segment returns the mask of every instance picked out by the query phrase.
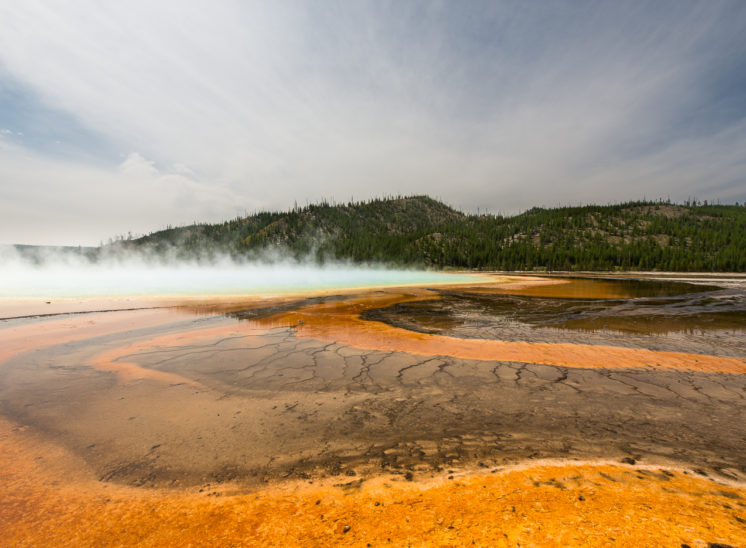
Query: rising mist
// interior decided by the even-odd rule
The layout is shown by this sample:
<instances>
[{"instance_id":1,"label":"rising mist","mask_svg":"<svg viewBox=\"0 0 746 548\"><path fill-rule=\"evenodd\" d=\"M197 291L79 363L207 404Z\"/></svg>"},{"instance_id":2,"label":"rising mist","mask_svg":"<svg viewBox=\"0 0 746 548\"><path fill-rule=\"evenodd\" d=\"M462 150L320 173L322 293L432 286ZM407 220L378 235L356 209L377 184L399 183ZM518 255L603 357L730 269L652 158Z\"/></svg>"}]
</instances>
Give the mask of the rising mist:
<instances>
[{"instance_id":1,"label":"rising mist","mask_svg":"<svg viewBox=\"0 0 746 548\"><path fill-rule=\"evenodd\" d=\"M0 249L0 298L69 298L174 295L267 295L321 290L447 282L472 280L472 276L446 274L432 271L392 269L377 265L356 265L340 262L318 264L314 261L299 261L276 255L250 260L241 260L224 255L205 259L186 260L142 251L126 251L110 248L93 255L73 249L65 251L50 249L23 254L10 245Z\"/></svg>"}]
</instances>

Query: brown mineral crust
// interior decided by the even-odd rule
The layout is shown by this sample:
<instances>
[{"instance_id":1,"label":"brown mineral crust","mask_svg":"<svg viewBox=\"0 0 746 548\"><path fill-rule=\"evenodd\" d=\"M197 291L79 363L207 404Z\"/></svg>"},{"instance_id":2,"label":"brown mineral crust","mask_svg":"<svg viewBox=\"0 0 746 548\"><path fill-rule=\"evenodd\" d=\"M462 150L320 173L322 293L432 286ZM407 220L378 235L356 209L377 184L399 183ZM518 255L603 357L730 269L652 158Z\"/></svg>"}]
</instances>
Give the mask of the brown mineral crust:
<instances>
[{"instance_id":1,"label":"brown mineral crust","mask_svg":"<svg viewBox=\"0 0 746 548\"><path fill-rule=\"evenodd\" d=\"M170 373L142 367L133 362L121 361L120 358L145 351L191 345L199 341L214 340L230 336L245 336L250 335L257 336L263 334L266 330L252 327L248 325L237 324L203 329L187 330L142 340L138 342L124 346L112 348L94 357L90 362L92 366L98 369L117 373L123 380L150 379L168 383L179 383L197 385L194 381L174 373Z\"/></svg>"},{"instance_id":2,"label":"brown mineral crust","mask_svg":"<svg viewBox=\"0 0 746 548\"><path fill-rule=\"evenodd\" d=\"M239 546L418 545L477 545L501 546L534 545L696 546L717 542L739 546L746 540L746 491L742 485L716 483L685 470L596 463L537 463L490 472L465 470L436 476L415 474L414 482L384 475L355 479L340 477L323 480L277 483L252 492L232 494L230 486L189 490L137 489L97 481L67 452L6 421L0 421L0 485L2 546L166 546Z\"/></svg>"},{"instance_id":3,"label":"brown mineral crust","mask_svg":"<svg viewBox=\"0 0 746 548\"><path fill-rule=\"evenodd\" d=\"M363 311L373 308L382 308L405 302L438 297L424 293L386 291L370 294L342 302L324 303L302 308L271 318L270 322L297 326L296 332L299 337L335 342L369 350L395 351L424 355L440 355L488 361L508 361L580 368L659 368L726 373L746 373L746 358L726 357L676 352L665 352L646 349L566 343L539 343L465 339L410 331L378 322L364 320L360 316Z\"/></svg>"},{"instance_id":4,"label":"brown mineral crust","mask_svg":"<svg viewBox=\"0 0 746 548\"><path fill-rule=\"evenodd\" d=\"M212 314L263 306L267 301L192 303L175 311L166 309L87 314L0 329L0 362L34 349L47 349L4 364L18 384L3 397L15 398L14 411L0 425L0 545L149 546L180 545L288 546L369 545L584 545L704 547L711 543L746 545L746 494L738 450L742 427L731 418L740 416L746 359L583 344L555 344L463 339L418 333L360 318L362 311L403 302L439 298L438 293L417 287L342 296L249 321L184 322L192 312ZM489 452L526 447L512 462L549 443L540 455L568 458L609 458L622 447L638 447L630 466L604 461L528 461L519 467L469 469L484 434L484 416L473 412L497 400L468 399L479 387L484 360L495 361L496 390L518 401L512 415L496 417L495 432L513 432ZM444 440L437 426L449 412L456 412L448 434L465 446L453 459L449 448L429 466L359 466L354 477L338 476L340 455L369 456L365 444L332 448L359 432L377 432L376 444L394 435L394 422L383 432L377 425L381 417L396 417L402 441L380 449L384 456L398 455L416 429L425 440L413 446L424 451ZM211 459L229 459L262 446L277 460L277 473L248 484L240 476L208 474L224 471ZM416 356L472 358L474 363L447 362L467 390L452 402L448 391L429 412L426 397L436 397L450 385L434 383L439 364L423 365ZM373 395L344 375L360 357L359 378L376 359L375 350L394 350L377 375L393 367L390 382ZM291 448L294 435L313 444L328 466L293 475L278 463L289 454L308 458L307 446ZM590 445L560 436L553 426L530 428L532 421L551 413L565 414ZM91 346L45 347L112 334L119 336ZM566 373L533 363L575 368L580 383L564 386ZM599 400L622 405L590 423ZM117 452L119 439L139 442L129 456ZM539 291L538 283L522 279L509 290ZM571 282L554 280L542 290L571 291ZM604 375L601 396L594 395L591 375ZM257 362L262 375L232 373ZM134 466L132 474L116 473L121 460ZM651 385L647 376L666 377L665 388ZM165 487L177 476L190 488ZM310 382L307 392L295 391L297 382ZM673 426L668 438L656 425ZM319 438L311 427L328 425ZM171 356L179 359L162 366L158 360ZM662 449L673 458L656 460ZM142 474L153 482L133 483ZM194 467L197 483L187 481ZM221 367L219 374L200 366ZM554 449L554 442L575 449ZM585 420L576 410L588 409ZM612 438L601 437L611 427Z\"/></svg>"}]
</instances>

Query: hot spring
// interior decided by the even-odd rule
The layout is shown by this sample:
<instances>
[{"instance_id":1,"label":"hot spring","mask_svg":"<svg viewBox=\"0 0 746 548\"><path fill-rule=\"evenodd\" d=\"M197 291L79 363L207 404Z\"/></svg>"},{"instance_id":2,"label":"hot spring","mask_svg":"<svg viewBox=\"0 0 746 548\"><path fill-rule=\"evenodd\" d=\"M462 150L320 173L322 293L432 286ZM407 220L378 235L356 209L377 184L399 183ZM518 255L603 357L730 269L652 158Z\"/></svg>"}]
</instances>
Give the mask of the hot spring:
<instances>
[{"instance_id":1,"label":"hot spring","mask_svg":"<svg viewBox=\"0 0 746 548\"><path fill-rule=\"evenodd\" d=\"M339 265L322 266L292 263L241 263L225 260L209 264L191 263L152 263L137 260L113 261L101 263L50 261L37 265L18 260L7 262L0 269L0 298L63 298L195 295L267 295L311 292L335 289L453 283L474 281L474 275L455 274L418 270L407 270Z\"/></svg>"}]
</instances>

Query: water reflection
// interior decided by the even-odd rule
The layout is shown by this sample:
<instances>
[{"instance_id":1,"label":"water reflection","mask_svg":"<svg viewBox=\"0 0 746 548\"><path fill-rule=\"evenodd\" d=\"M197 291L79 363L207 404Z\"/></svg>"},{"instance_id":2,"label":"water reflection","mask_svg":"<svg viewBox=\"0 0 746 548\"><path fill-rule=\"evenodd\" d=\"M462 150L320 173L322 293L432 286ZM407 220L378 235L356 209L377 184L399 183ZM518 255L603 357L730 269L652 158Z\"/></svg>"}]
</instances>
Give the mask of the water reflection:
<instances>
[{"instance_id":1,"label":"water reflection","mask_svg":"<svg viewBox=\"0 0 746 548\"><path fill-rule=\"evenodd\" d=\"M746 292L743 287L720 288L716 286L664 281L582 279L551 285L514 290L498 287L439 290L441 299L401 303L385 309L369 310L365 319L380 321L426 333L457 334L463 328L535 327L590 331L610 331L639 334L661 334L684 332L746 329Z\"/></svg>"}]
</instances>

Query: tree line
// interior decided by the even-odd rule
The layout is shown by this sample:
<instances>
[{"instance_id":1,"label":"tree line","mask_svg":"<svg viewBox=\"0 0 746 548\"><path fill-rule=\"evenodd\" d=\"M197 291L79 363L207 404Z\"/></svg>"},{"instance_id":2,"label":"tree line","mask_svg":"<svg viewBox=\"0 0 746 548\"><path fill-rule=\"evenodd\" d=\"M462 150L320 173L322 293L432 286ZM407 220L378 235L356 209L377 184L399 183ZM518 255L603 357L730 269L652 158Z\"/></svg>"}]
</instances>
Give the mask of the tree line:
<instances>
[{"instance_id":1,"label":"tree line","mask_svg":"<svg viewBox=\"0 0 746 548\"><path fill-rule=\"evenodd\" d=\"M171 250L184 257L226 252L236 257L265 256L270 253L323 262L334 260L421 267L514 270L650 270L673 271L746 271L746 207L692 202L688 205L659 201L641 201L602 206L534 208L515 216L487 215L467 215L426 196L410 196L337 204L323 203L294 208L286 212L263 212L215 224L197 224L160 231L126 243L132 246L149 246L160 251Z\"/></svg>"}]
</instances>

